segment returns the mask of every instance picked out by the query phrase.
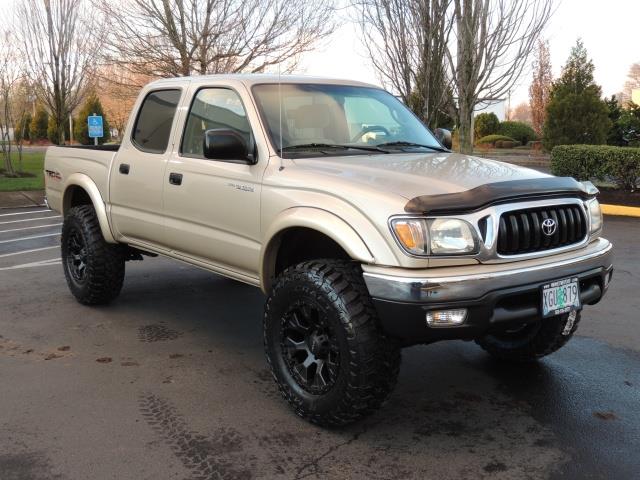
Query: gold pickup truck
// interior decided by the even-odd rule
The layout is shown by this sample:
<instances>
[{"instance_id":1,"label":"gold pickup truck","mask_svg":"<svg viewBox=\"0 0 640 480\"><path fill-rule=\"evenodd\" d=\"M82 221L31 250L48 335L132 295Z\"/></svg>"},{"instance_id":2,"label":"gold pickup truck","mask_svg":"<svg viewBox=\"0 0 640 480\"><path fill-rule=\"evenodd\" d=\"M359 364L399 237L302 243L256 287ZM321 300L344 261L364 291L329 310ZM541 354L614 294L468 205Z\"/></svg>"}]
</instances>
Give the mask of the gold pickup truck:
<instances>
[{"instance_id":1,"label":"gold pickup truck","mask_svg":"<svg viewBox=\"0 0 640 480\"><path fill-rule=\"evenodd\" d=\"M61 249L65 276L71 292L82 304L102 304L114 300L122 288L126 261L148 255L164 255L261 288L267 297L263 322L266 353L276 383L297 414L314 423L331 426L348 424L377 409L392 391L399 372L401 347L450 339L473 340L494 357L507 361L532 361L558 350L575 333L583 306L600 301L612 277L612 244L601 236L603 221L595 186L499 162L452 153L448 131L431 132L394 96L375 86L356 82L289 76L227 75L159 80L144 87L119 145L49 148L45 162L46 192L50 207L64 215Z\"/></svg>"}]
</instances>

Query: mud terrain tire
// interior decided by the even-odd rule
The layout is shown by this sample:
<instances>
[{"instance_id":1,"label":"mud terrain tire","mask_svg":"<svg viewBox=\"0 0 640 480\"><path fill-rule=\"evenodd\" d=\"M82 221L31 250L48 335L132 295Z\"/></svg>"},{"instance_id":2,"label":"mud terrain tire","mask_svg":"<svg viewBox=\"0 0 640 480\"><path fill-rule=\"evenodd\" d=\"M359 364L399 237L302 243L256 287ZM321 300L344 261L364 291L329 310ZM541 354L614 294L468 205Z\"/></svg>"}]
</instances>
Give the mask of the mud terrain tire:
<instances>
[{"instance_id":1,"label":"mud terrain tire","mask_svg":"<svg viewBox=\"0 0 640 480\"><path fill-rule=\"evenodd\" d=\"M350 262L334 260L318 260L302 263L287 269L279 276L265 306L264 327L264 340L267 358L274 378L283 396L299 416L315 424L330 427L342 426L356 421L380 408L396 384L401 359L400 348L380 330L376 312L363 280L360 266Z\"/></svg>"},{"instance_id":2,"label":"mud terrain tire","mask_svg":"<svg viewBox=\"0 0 640 480\"><path fill-rule=\"evenodd\" d=\"M63 269L68 286L79 303L87 305L97 305L109 303L118 296L122 287L125 273L125 258L123 246L107 243L102 235L99 223L93 206L89 205L81 205L70 209L65 217L62 229L61 249Z\"/></svg>"}]
</instances>

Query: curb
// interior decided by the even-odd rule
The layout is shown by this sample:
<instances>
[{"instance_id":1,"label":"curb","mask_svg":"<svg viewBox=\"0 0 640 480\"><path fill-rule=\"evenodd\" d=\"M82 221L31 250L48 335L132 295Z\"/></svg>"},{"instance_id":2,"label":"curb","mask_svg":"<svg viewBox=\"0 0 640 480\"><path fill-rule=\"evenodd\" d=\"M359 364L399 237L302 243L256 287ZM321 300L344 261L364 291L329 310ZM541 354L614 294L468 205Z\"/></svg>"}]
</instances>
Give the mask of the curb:
<instances>
[{"instance_id":1,"label":"curb","mask_svg":"<svg viewBox=\"0 0 640 480\"><path fill-rule=\"evenodd\" d=\"M32 190L28 191L7 191L0 192L0 209L34 207L41 206L45 203L44 198L45 197L44 190Z\"/></svg>"},{"instance_id":2,"label":"curb","mask_svg":"<svg viewBox=\"0 0 640 480\"><path fill-rule=\"evenodd\" d=\"M632 217L636 217L640 218L640 207L633 207L617 205L601 204L601 207L603 214L608 215L627 216Z\"/></svg>"}]
</instances>

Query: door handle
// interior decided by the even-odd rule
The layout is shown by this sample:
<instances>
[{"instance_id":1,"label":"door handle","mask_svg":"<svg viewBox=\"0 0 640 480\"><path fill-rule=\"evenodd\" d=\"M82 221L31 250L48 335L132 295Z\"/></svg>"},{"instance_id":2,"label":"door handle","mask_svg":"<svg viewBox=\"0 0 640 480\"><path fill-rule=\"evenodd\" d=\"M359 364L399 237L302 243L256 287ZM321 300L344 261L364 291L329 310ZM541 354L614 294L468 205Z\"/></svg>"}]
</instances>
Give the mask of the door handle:
<instances>
[{"instance_id":1,"label":"door handle","mask_svg":"<svg viewBox=\"0 0 640 480\"><path fill-rule=\"evenodd\" d=\"M171 172L169 176L169 183L173 185L181 185L182 181L183 175L179 173L175 173Z\"/></svg>"},{"instance_id":2,"label":"door handle","mask_svg":"<svg viewBox=\"0 0 640 480\"><path fill-rule=\"evenodd\" d=\"M119 165L119 172L122 174L127 175L129 174L130 166L129 164L124 164L124 163Z\"/></svg>"}]
</instances>

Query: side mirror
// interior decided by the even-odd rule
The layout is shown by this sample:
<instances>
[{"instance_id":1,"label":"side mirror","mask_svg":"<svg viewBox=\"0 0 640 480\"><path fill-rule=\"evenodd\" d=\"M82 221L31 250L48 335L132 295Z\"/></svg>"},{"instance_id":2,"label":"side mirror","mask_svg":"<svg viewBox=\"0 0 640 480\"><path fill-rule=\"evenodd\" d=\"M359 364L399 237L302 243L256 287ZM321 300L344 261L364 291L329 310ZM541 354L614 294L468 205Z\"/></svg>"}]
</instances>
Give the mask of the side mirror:
<instances>
[{"instance_id":1,"label":"side mirror","mask_svg":"<svg viewBox=\"0 0 640 480\"><path fill-rule=\"evenodd\" d=\"M204 157L208 159L229 160L236 160L249 162L248 148L242 136L233 130L229 129L210 129L205 132L203 142L203 151Z\"/></svg>"},{"instance_id":2,"label":"side mirror","mask_svg":"<svg viewBox=\"0 0 640 480\"><path fill-rule=\"evenodd\" d=\"M451 131L447 130L448 129L437 128L434 132L436 138L445 148L450 149L452 148L452 136Z\"/></svg>"}]
</instances>

